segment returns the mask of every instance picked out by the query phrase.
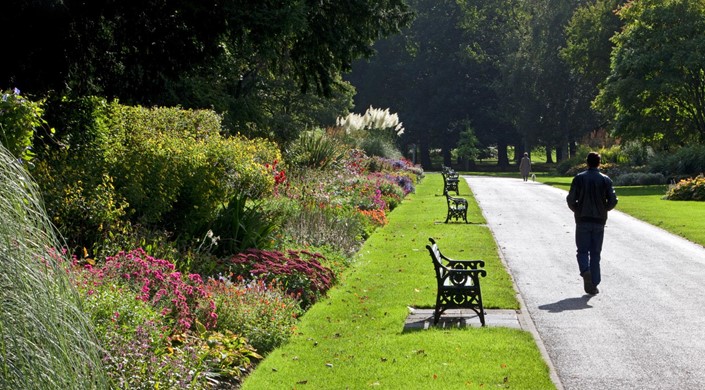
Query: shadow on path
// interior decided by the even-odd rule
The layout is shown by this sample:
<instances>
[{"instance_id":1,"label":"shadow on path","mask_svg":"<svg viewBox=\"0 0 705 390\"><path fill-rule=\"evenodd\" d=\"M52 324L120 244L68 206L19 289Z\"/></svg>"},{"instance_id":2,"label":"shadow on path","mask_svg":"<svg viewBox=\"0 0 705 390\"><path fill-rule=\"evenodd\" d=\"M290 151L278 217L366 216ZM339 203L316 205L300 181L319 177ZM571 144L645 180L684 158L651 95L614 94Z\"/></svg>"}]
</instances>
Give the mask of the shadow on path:
<instances>
[{"instance_id":1,"label":"shadow on path","mask_svg":"<svg viewBox=\"0 0 705 390\"><path fill-rule=\"evenodd\" d=\"M581 310L586 309L593 308L588 303L593 296L585 294L581 297L571 298L567 298L557 302L549 304L538 306L539 309L548 311L550 313L559 313L565 311Z\"/></svg>"}]
</instances>

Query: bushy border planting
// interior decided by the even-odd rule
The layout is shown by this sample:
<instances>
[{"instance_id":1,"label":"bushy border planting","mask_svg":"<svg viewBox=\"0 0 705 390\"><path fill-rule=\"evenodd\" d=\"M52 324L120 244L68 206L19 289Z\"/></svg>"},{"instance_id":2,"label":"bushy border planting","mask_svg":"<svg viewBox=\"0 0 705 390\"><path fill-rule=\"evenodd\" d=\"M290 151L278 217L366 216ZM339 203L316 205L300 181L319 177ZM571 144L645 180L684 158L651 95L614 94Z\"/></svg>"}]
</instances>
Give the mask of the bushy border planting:
<instances>
[{"instance_id":1,"label":"bushy border planting","mask_svg":"<svg viewBox=\"0 0 705 390\"><path fill-rule=\"evenodd\" d=\"M322 143L301 143L310 172L282 162L277 146L263 141L221 136L220 117L211 111L131 107L97 98L63 102L77 110L51 113L63 126L55 136L38 137L40 149L33 170L48 200L50 216L67 238L74 261L65 263L75 289L79 292L102 349L103 366L112 386L120 388L192 388L234 387L264 355L285 342L295 330L297 317L328 292L358 246L378 227L387 224L386 214L398 205L424 173L407 160L372 157L320 132ZM316 148L316 153L308 153L307 147Z\"/></svg>"},{"instance_id":2,"label":"bushy border planting","mask_svg":"<svg viewBox=\"0 0 705 390\"><path fill-rule=\"evenodd\" d=\"M671 187L666 194L666 199L671 200L684 200L705 201L705 178L702 174L694 178L679 181L676 185Z\"/></svg>"}]
</instances>

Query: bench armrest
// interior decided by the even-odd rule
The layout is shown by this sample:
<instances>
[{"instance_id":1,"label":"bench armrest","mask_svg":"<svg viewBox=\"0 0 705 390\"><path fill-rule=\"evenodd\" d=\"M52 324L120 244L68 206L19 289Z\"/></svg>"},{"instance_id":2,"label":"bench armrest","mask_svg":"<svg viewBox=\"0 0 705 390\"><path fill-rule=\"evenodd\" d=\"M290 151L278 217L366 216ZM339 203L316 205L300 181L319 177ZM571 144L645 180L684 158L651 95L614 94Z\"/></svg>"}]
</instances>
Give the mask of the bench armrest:
<instances>
[{"instance_id":1,"label":"bench armrest","mask_svg":"<svg viewBox=\"0 0 705 390\"><path fill-rule=\"evenodd\" d=\"M461 269L465 269L469 268L473 269L480 268L484 268L486 263L482 260L458 260L446 259L448 263L448 268Z\"/></svg>"},{"instance_id":2,"label":"bench armrest","mask_svg":"<svg viewBox=\"0 0 705 390\"><path fill-rule=\"evenodd\" d=\"M487 273L484 269L455 269L444 267L446 271L448 276L459 275L474 275L474 274L478 275L482 277L486 277Z\"/></svg>"},{"instance_id":3,"label":"bench armrest","mask_svg":"<svg viewBox=\"0 0 705 390\"><path fill-rule=\"evenodd\" d=\"M449 195L446 192L446 195L448 199L448 201L454 203L456 206L463 205L467 207L468 205L468 203L466 199L457 197L453 197Z\"/></svg>"}]
</instances>

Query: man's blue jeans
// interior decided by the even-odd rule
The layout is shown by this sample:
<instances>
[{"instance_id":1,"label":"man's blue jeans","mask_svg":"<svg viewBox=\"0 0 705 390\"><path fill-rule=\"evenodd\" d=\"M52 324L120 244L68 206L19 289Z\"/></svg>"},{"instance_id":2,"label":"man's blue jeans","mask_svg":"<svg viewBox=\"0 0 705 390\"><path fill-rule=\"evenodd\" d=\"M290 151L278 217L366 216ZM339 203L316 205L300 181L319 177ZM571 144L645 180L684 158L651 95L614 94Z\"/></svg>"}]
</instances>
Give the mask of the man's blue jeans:
<instances>
[{"instance_id":1,"label":"man's blue jeans","mask_svg":"<svg viewBox=\"0 0 705 390\"><path fill-rule=\"evenodd\" d=\"M604 232L604 225L599 223L594 223L580 222L576 224L576 233L575 237L577 249L577 259L581 275L585 271L590 271L592 276L592 283L596 286L601 282L600 269L600 263Z\"/></svg>"}]
</instances>

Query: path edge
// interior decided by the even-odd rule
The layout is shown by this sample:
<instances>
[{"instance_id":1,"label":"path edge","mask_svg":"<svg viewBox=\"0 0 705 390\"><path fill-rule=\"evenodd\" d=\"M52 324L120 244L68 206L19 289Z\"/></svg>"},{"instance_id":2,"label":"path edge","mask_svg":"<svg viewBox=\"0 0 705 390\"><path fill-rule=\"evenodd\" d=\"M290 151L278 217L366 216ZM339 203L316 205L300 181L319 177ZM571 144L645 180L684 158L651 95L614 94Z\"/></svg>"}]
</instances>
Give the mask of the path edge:
<instances>
[{"instance_id":1,"label":"path edge","mask_svg":"<svg viewBox=\"0 0 705 390\"><path fill-rule=\"evenodd\" d=\"M549 369L549 376L556 387L556 390L565 390L565 389L545 346L542 339L528 310L521 292L517 286L514 275L505 258L502 248L497 243L494 232L490 226L486 225L490 231L495 242L499 258L510 276L517 300L519 301L520 309L518 312L518 318L522 328L529 332L533 337L543 359ZM471 176L462 175L472 192L471 180ZM484 216L484 211L478 202L479 207Z\"/></svg>"}]
</instances>

